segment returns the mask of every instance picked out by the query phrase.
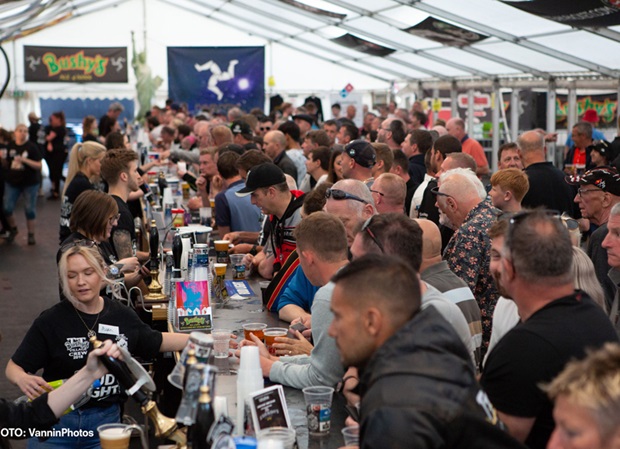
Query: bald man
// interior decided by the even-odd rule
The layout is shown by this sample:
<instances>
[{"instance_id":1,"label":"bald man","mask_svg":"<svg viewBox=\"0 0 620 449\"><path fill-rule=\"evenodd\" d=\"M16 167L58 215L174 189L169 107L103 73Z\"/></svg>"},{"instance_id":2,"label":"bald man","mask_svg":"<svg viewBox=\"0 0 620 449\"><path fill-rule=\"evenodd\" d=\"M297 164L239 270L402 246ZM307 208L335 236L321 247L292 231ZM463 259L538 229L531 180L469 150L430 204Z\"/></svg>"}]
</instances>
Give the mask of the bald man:
<instances>
[{"instance_id":1,"label":"bald man","mask_svg":"<svg viewBox=\"0 0 620 449\"><path fill-rule=\"evenodd\" d=\"M376 208L378 213L390 213L388 212L404 213L405 209L405 200L407 192L406 182L400 177L391 173L385 173L376 178L370 190L374 199Z\"/></svg>"},{"instance_id":2,"label":"bald man","mask_svg":"<svg viewBox=\"0 0 620 449\"><path fill-rule=\"evenodd\" d=\"M423 233L422 263L420 269L421 279L434 287L459 307L465 317L469 327L475 350L476 369L478 369L481 361L480 354L480 349L482 338L481 315L480 309L468 284L451 271L446 261L442 259L441 253L442 243L441 234L436 224L426 219L415 219Z\"/></svg>"}]
</instances>

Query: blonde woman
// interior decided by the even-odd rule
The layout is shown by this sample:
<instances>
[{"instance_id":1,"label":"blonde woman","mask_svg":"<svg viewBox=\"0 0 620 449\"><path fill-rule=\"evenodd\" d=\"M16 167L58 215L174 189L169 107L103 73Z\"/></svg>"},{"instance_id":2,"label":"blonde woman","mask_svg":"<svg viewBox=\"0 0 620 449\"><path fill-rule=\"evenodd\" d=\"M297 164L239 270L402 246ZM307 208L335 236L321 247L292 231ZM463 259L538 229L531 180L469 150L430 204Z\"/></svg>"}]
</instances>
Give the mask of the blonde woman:
<instances>
[{"instance_id":1,"label":"blonde woman","mask_svg":"<svg viewBox=\"0 0 620 449\"><path fill-rule=\"evenodd\" d=\"M604 292L595 272L595 268L592 261L583 250L573 245L573 274L575 285L575 289L584 291L586 293L605 311L606 311Z\"/></svg>"},{"instance_id":2,"label":"blonde woman","mask_svg":"<svg viewBox=\"0 0 620 449\"><path fill-rule=\"evenodd\" d=\"M106 148L102 144L92 141L75 144L70 154L68 172L63 193L60 217L60 225L59 240L61 244L71 232L69 228L72 208L77 197L83 192L89 190L97 189L97 184L100 180L101 165L101 161L106 152Z\"/></svg>"},{"instance_id":3,"label":"blonde woman","mask_svg":"<svg viewBox=\"0 0 620 449\"><path fill-rule=\"evenodd\" d=\"M615 343L608 343L603 348L591 353L583 360L570 362L558 376L545 388L549 396L555 403L553 413L555 424L555 429L548 443L547 449L620 449L620 346Z\"/></svg>"},{"instance_id":4,"label":"blonde woman","mask_svg":"<svg viewBox=\"0 0 620 449\"><path fill-rule=\"evenodd\" d=\"M106 278L107 268L98 250L91 241L77 241L70 245L66 245L59 262L59 276L65 299L43 312L36 319L7 365L6 372L8 380L17 385L24 394L33 399L51 388L48 382L61 379L67 379L86 364L89 351L89 339L93 336L102 341L110 338L119 346L147 360L156 356L158 352L183 350L188 340L188 335L164 333L155 330L141 320L134 310L117 300L100 295L101 287L114 282ZM89 401L74 411L63 416L55 429L82 430L82 434L91 430L93 437L75 438L63 436L53 437L43 442L33 439L29 441L28 448L60 447L67 449L97 448L99 443L96 429L99 424L120 422L120 405L126 398L114 375L108 374L93 385ZM36 373L42 369L41 376L29 373Z\"/></svg>"}]
</instances>

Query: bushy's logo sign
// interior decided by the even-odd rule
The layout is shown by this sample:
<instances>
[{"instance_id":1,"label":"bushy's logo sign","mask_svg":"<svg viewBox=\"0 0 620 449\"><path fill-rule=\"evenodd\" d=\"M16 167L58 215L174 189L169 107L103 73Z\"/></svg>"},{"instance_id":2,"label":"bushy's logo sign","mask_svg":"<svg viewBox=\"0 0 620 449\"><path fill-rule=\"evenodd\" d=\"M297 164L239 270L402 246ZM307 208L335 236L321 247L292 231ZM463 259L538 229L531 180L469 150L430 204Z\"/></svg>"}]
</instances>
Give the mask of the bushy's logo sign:
<instances>
[{"instance_id":1,"label":"bushy's logo sign","mask_svg":"<svg viewBox=\"0 0 620 449\"><path fill-rule=\"evenodd\" d=\"M64 71L79 71L86 75L94 75L98 77L102 77L106 74L108 62L110 58L104 57L98 54L93 57L85 56L83 50L74 54L60 57L51 51L44 54L42 60L47 68L49 76L55 76Z\"/></svg>"},{"instance_id":2,"label":"bushy's logo sign","mask_svg":"<svg viewBox=\"0 0 620 449\"><path fill-rule=\"evenodd\" d=\"M99 83L104 82L121 83L128 82L127 65L127 47L98 48L76 47L52 47L24 46L24 62L25 82L94 82Z\"/></svg>"}]
</instances>

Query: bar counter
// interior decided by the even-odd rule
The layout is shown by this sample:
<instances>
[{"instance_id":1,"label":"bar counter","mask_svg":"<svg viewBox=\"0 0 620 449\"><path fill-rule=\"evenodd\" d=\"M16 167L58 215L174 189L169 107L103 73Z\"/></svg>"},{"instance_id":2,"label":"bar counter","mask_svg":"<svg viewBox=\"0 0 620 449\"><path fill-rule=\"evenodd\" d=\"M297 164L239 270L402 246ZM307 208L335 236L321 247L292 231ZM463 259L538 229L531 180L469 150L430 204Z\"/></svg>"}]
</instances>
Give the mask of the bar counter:
<instances>
[{"instance_id":1,"label":"bar counter","mask_svg":"<svg viewBox=\"0 0 620 449\"><path fill-rule=\"evenodd\" d=\"M331 425L330 433L322 437L317 437L308 433L305 403L302 391L297 389L284 386L284 390L291 423L296 431L299 449L330 449L344 446L341 430L347 415L345 408L345 400L341 395L334 393L332 406ZM213 306L213 328L221 328L230 329L238 336L237 341L241 341L244 335L242 325L246 323L259 322L264 323L271 327L288 327L289 323L279 319L276 313L268 312L263 306L259 282L263 278L252 278L247 280L255 294L251 298L239 299L229 299L225 304ZM236 420L236 376L239 360L232 354L228 359L213 359L213 364L218 367L219 371L216 382L216 396L226 396L228 404L228 413L232 420ZM274 384L265 378L265 388ZM231 271L229 266L226 278L230 279Z\"/></svg>"}]
</instances>

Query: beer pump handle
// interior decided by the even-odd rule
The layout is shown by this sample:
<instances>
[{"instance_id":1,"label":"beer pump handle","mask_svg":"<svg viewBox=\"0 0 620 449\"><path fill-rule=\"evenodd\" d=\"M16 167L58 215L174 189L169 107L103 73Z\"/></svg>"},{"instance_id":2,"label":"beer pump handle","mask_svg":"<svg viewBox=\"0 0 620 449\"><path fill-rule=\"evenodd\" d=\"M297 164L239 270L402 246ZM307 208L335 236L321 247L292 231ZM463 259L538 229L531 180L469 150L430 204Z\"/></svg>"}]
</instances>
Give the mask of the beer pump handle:
<instances>
[{"instance_id":1,"label":"beer pump handle","mask_svg":"<svg viewBox=\"0 0 620 449\"><path fill-rule=\"evenodd\" d=\"M150 251L151 269L159 269L159 234L155 220L151 220L151 225L149 231L149 245Z\"/></svg>"},{"instance_id":2,"label":"beer pump handle","mask_svg":"<svg viewBox=\"0 0 620 449\"><path fill-rule=\"evenodd\" d=\"M181 268L181 259L183 250L183 246L181 237L177 232L173 238L172 248L173 254L173 264L175 269L180 270Z\"/></svg>"},{"instance_id":3,"label":"beer pump handle","mask_svg":"<svg viewBox=\"0 0 620 449\"><path fill-rule=\"evenodd\" d=\"M115 376L122 389L126 391L130 390L136 382L126 364L122 361L110 356L104 355L99 357L101 361L111 374ZM145 406L149 401L148 395L140 389L138 389L131 395L141 406ZM94 349L99 348L103 343L95 337L91 337L90 342Z\"/></svg>"}]
</instances>

